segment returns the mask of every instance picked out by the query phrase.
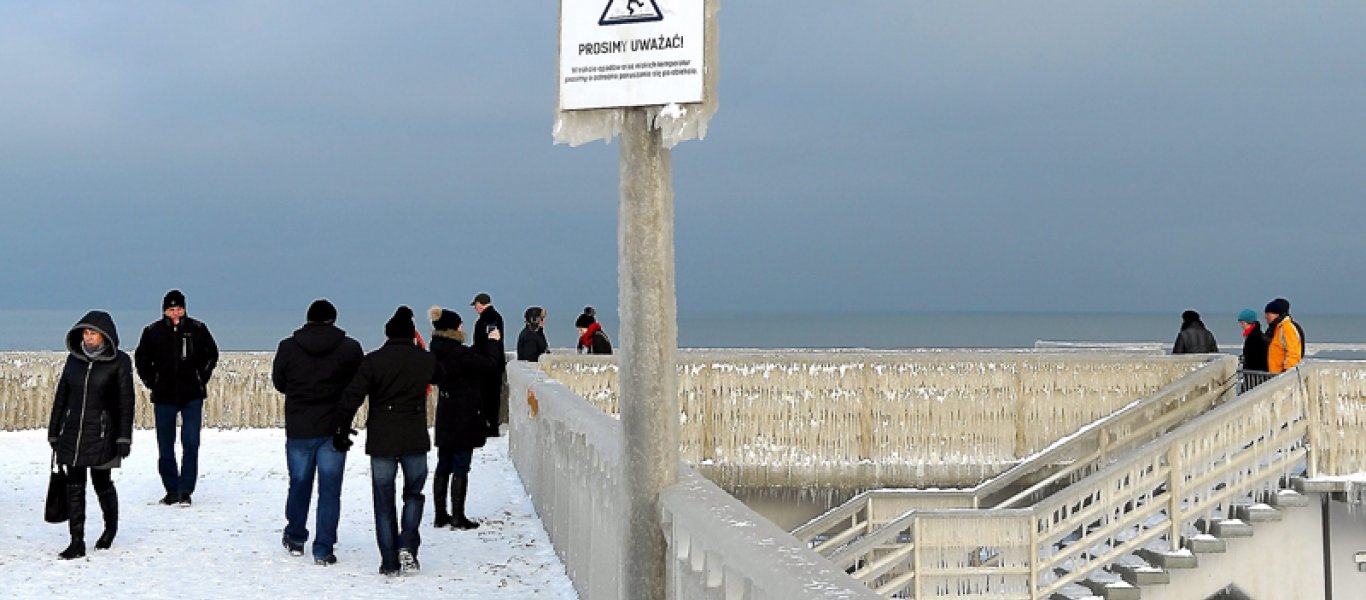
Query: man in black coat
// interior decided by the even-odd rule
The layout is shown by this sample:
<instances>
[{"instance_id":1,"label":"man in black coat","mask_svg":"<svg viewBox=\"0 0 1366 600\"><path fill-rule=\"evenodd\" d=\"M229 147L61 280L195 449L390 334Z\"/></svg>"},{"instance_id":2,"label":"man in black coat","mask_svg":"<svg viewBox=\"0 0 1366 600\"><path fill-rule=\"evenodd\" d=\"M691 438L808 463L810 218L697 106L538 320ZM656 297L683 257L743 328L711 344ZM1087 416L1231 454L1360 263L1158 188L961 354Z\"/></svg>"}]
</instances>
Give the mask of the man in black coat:
<instances>
[{"instance_id":1,"label":"man in black coat","mask_svg":"<svg viewBox=\"0 0 1366 600\"><path fill-rule=\"evenodd\" d=\"M163 297L163 317L144 328L134 356L137 374L145 386L151 390L159 455L158 468L166 494L160 503L190 505L196 482L203 404L207 394L207 386L218 360L218 347L207 325L186 315L184 294L174 288ZM174 451L177 414L182 421L181 440L183 459L178 467Z\"/></svg>"},{"instance_id":2,"label":"man in black coat","mask_svg":"<svg viewBox=\"0 0 1366 600\"><path fill-rule=\"evenodd\" d=\"M518 338L517 345L517 359L523 361L538 362L539 356L548 353L548 343L545 336L544 329L546 314L544 309L538 306L528 307L524 314L525 325Z\"/></svg>"},{"instance_id":3,"label":"man in black coat","mask_svg":"<svg viewBox=\"0 0 1366 600\"><path fill-rule=\"evenodd\" d=\"M335 325L337 314L335 307L325 299L318 299L309 306L305 325L279 343L273 363L272 380L275 389L285 395L286 450L289 479L283 544L294 556L301 556L308 538L307 520L315 475L318 483L317 535L312 546L316 564L329 565L337 562L333 550L337 537L345 454L333 446L332 439L343 390L353 379L363 358L360 344Z\"/></svg>"},{"instance_id":4,"label":"man in black coat","mask_svg":"<svg viewBox=\"0 0 1366 600\"><path fill-rule=\"evenodd\" d=\"M1217 353L1219 350L1213 334L1206 328L1201 319L1199 313L1193 310L1187 310L1182 313L1183 324L1174 345L1172 354L1190 354Z\"/></svg>"},{"instance_id":5,"label":"man in black coat","mask_svg":"<svg viewBox=\"0 0 1366 600\"><path fill-rule=\"evenodd\" d=\"M499 357L495 369L485 380L481 395L482 408L481 413L484 417L489 437L498 437L506 365L505 352L501 336L505 327L501 315L492 305L491 295L481 292L475 296L471 304L479 315L473 335L472 350L481 355ZM489 333L495 330L500 331L500 339L490 339Z\"/></svg>"},{"instance_id":6,"label":"man in black coat","mask_svg":"<svg viewBox=\"0 0 1366 600\"><path fill-rule=\"evenodd\" d=\"M416 331L411 308L401 305L385 326L386 342L381 348L365 355L355 377L344 391L334 428L333 443L337 450L344 452L350 448L351 423L356 413L368 397L370 403L366 426L367 430L366 452L371 458L372 491L374 500L376 536L381 556L380 573L388 576L417 572L420 567L417 557L420 544L419 528L425 499L422 493L427 475L427 453L431 448L427 427L427 386L441 382L442 372L435 358L415 344ZM400 467L404 478L401 528L396 516L395 481Z\"/></svg>"}]
</instances>

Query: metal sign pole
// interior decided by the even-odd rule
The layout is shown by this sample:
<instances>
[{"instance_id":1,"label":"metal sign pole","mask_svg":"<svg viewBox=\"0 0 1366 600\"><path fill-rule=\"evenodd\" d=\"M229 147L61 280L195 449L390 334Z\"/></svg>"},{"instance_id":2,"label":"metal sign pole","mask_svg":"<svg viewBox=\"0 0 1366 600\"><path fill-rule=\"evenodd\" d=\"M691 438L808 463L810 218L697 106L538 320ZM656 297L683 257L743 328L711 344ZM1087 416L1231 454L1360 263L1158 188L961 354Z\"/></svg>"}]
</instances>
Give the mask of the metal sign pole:
<instances>
[{"instance_id":1,"label":"metal sign pole","mask_svg":"<svg viewBox=\"0 0 1366 600\"><path fill-rule=\"evenodd\" d=\"M665 599L666 542L661 527L658 500L662 491L677 480L680 442L676 360L677 342L674 229L671 151L663 147L661 132L651 126L645 108L626 109L620 149L619 268L619 301L622 339L619 369L620 414L625 443L624 488L628 521L624 551L623 598L647 600Z\"/></svg>"}]
</instances>

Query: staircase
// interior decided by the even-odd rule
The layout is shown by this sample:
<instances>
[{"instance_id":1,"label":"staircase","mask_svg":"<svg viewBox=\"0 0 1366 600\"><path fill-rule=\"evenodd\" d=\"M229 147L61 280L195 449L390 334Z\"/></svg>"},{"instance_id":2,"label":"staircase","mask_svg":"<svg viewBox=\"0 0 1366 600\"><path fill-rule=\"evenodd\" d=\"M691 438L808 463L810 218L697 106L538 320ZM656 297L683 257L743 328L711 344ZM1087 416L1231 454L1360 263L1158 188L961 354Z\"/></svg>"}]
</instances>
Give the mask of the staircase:
<instances>
[{"instance_id":1,"label":"staircase","mask_svg":"<svg viewBox=\"0 0 1366 600\"><path fill-rule=\"evenodd\" d=\"M1278 378L1234 398L1225 384L1197 389L1175 387L1123 410L1043 452L995 481L971 489L948 492L875 491L864 494L793 532L849 574L887 598L953 597L1033 600L1218 598L1233 583L1259 597L1322 597L1323 581L1285 576L1283 569L1266 567L1272 578L1248 567L1284 554L1277 549L1296 540L1295 527L1319 527L1318 517L1302 490L1308 461L1314 407L1301 379ZM1030 469L1043 475L1019 493L1003 498L1001 481L1020 482Z\"/></svg>"}]
</instances>

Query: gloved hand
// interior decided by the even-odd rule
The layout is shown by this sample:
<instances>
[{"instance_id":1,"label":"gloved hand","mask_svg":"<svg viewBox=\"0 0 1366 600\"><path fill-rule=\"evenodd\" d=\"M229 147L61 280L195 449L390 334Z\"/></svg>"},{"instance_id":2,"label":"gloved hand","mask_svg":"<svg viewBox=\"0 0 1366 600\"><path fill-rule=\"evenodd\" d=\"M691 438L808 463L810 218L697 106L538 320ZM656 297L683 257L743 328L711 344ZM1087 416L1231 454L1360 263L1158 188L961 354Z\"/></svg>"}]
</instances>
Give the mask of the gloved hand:
<instances>
[{"instance_id":1,"label":"gloved hand","mask_svg":"<svg viewBox=\"0 0 1366 600\"><path fill-rule=\"evenodd\" d=\"M56 439L52 439L48 441L51 448L55 453L56 451L58 446L58 442Z\"/></svg>"},{"instance_id":2,"label":"gloved hand","mask_svg":"<svg viewBox=\"0 0 1366 600\"><path fill-rule=\"evenodd\" d=\"M338 429L333 436L333 446L337 451L345 453L352 447L353 443L349 437L358 433L357 430L343 427Z\"/></svg>"},{"instance_id":3,"label":"gloved hand","mask_svg":"<svg viewBox=\"0 0 1366 600\"><path fill-rule=\"evenodd\" d=\"M122 458L126 458L130 455L131 449L131 442L117 442L116 444L118 456Z\"/></svg>"}]
</instances>

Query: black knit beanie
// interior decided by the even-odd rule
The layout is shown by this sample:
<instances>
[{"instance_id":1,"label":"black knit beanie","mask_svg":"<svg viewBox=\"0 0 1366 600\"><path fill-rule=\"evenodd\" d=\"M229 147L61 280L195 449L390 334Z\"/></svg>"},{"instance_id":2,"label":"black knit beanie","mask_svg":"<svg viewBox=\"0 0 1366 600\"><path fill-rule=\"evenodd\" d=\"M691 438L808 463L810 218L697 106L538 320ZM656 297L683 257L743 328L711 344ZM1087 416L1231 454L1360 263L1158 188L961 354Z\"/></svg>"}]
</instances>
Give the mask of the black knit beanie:
<instances>
[{"instance_id":1,"label":"black knit beanie","mask_svg":"<svg viewBox=\"0 0 1366 600\"><path fill-rule=\"evenodd\" d=\"M590 311L592 307L588 307L584 313L578 316L575 322L575 328L586 328L597 322L594 316Z\"/></svg>"},{"instance_id":2,"label":"black knit beanie","mask_svg":"<svg viewBox=\"0 0 1366 600\"><path fill-rule=\"evenodd\" d=\"M1289 313L1289 302L1282 298L1277 298L1267 304L1265 308L1264 312L1279 315L1285 315Z\"/></svg>"},{"instance_id":3,"label":"black knit beanie","mask_svg":"<svg viewBox=\"0 0 1366 600\"><path fill-rule=\"evenodd\" d=\"M416 335L416 329L413 319L413 313L411 309L405 305L401 305L396 310L394 314L385 324L385 334L388 339L413 339Z\"/></svg>"},{"instance_id":4,"label":"black knit beanie","mask_svg":"<svg viewBox=\"0 0 1366 600\"><path fill-rule=\"evenodd\" d=\"M438 331L454 331L458 329L462 323L462 319L459 314L453 311L441 308L437 306L433 306L427 313L434 329Z\"/></svg>"},{"instance_id":5,"label":"black knit beanie","mask_svg":"<svg viewBox=\"0 0 1366 600\"><path fill-rule=\"evenodd\" d=\"M185 308L186 302L184 294L179 289L173 289L168 291L163 298L162 309L163 311L175 307Z\"/></svg>"},{"instance_id":6,"label":"black knit beanie","mask_svg":"<svg viewBox=\"0 0 1366 600\"><path fill-rule=\"evenodd\" d=\"M312 302L308 308L307 312L306 321L314 323L334 323L337 317L337 312L335 306L326 299L319 299Z\"/></svg>"},{"instance_id":7,"label":"black knit beanie","mask_svg":"<svg viewBox=\"0 0 1366 600\"><path fill-rule=\"evenodd\" d=\"M1187 310L1182 313L1182 317L1183 323L1190 323L1199 322L1201 319L1199 313L1193 310Z\"/></svg>"}]
</instances>

